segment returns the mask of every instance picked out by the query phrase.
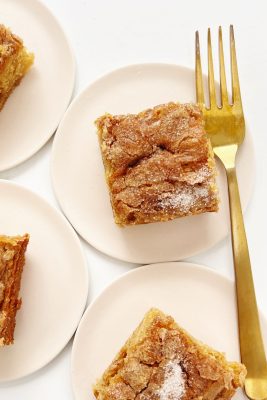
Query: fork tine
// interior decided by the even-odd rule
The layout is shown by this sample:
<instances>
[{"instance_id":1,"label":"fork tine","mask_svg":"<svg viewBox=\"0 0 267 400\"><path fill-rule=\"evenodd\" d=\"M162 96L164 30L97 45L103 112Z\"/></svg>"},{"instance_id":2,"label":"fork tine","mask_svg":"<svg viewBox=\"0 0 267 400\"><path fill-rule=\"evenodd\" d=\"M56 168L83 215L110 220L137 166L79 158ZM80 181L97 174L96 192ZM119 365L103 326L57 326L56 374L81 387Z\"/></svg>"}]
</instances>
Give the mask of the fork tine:
<instances>
[{"instance_id":1,"label":"fork tine","mask_svg":"<svg viewBox=\"0 0 267 400\"><path fill-rule=\"evenodd\" d=\"M232 85L232 100L233 104L237 103L241 104L241 95L239 82L238 71L236 54L235 43L234 32L233 25L230 25L230 41L231 61L231 65Z\"/></svg>"},{"instance_id":2,"label":"fork tine","mask_svg":"<svg viewBox=\"0 0 267 400\"><path fill-rule=\"evenodd\" d=\"M199 37L199 33L200 32L196 31L195 40L195 59L196 64L195 69L196 89L197 102L203 104L204 106L205 101L204 97L203 80L202 74L201 59L200 50Z\"/></svg>"},{"instance_id":3,"label":"fork tine","mask_svg":"<svg viewBox=\"0 0 267 400\"><path fill-rule=\"evenodd\" d=\"M222 33L222 29L220 25L219 30L219 52L220 72L220 83L221 101L221 105L223 106L227 104L228 104L229 101L228 96L226 78L225 70L224 55L223 44Z\"/></svg>"},{"instance_id":4,"label":"fork tine","mask_svg":"<svg viewBox=\"0 0 267 400\"><path fill-rule=\"evenodd\" d=\"M210 27L208 30L208 78L209 88L210 104L210 108L216 106L216 96L215 92L214 73L213 62L212 51L211 38Z\"/></svg>"}]
</instances>

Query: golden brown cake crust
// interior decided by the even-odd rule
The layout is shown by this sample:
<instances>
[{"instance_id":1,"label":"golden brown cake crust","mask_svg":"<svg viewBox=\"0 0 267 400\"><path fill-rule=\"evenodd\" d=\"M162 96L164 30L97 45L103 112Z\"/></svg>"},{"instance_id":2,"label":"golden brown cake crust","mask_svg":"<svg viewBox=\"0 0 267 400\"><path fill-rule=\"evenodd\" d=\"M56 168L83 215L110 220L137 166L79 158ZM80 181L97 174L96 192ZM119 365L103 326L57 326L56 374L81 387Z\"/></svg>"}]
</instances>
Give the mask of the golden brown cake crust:
<instances>
[{"instance_id":1,"label":"golden brown cake crust","mask_svg":"<svg viewBox=\"0 0 267 400\"><path fill-rule=\"evenodd\" d=\"M120 225L128 225L170 220L177 217L209 211L218 211L218 201L215 180L215 171L213 155L208 138L204 130L202 115L198 105L188 104L167 103L144 111L138 114L134 114L114 116L107 114L99 118L96 122L102 154L115 220Z\"/></svg>"},{"instance_id":2,"label":"golden brown cake crust","mask_svg":"<svg viewBox=\"0 0 267 400\"><path fill-rule=\"evenodd\" d=\"M19 37L15 35L8 29L4 26L5 25L0 24L0 72L4 67L5 63L9 58L11 56L18 52L23 46L23 42L22 41Z\"/></svg>"},{"instance_id":3,"label":"golden brown cake crust","mask_svg":"<svg viewBox=\"0 0 267 400\"><path fill-rule=\"evenodd\" d=\"M12 344L14 340L14 332L16 321L16 314L21 305L21 299L18 297L21 283L21 277L25 261L25 253L29 239L29 235L25 234L24 236L16 236L12 237L6 236L0 236L0 346Z\"/></svg>"},{"instance_id":4,"label":"golden brown cake crust","mask_svg":"<svg viewBox=\"0 0 267 400\"><path fill-rule=\"evenodd\" d=\"M33 63L34 57L32 53L28 52L26 48L24 47L22 39L14 34L7 28L4 25L0 24L0 112L3 107L6 101L13 90L18 85Z\"/></svg>"},{"instance_id":5,"label":"golden brown cake crust","mask_svg":"<svg viewBox=\"0 0 267 400\"><path fill-rule=\"evenodd\" d=\"M242 364L235 362L227 362L223 354L214 350L192 338L189 334L177 325L172 318L153 308L145 316L143 321L123 347L115 359L94 387L95 399L102 400L198 400L204 399L209 400L227 400L233 396L237 388L243 386L246 370Z\"/></svg>"}]
</instances>

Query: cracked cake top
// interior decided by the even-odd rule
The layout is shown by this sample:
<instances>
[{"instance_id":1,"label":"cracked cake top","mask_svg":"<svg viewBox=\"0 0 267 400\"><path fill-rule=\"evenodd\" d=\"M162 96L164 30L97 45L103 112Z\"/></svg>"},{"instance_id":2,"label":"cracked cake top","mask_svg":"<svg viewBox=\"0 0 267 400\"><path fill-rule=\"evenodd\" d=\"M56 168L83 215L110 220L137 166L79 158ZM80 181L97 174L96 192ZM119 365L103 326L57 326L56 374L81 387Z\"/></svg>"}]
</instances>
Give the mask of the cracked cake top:
<instances>
[{"instance_id":1,"label":"cracked cake top","mask_svg":"<svg viewBox=\"0 0 267 400\"><path fill-rule=\"evenodd\" d=\"M238 387L243 387L246 370L242 364L235 362L227 362L223 354L212 349L196 340L174 322L173 318L156 309L151 309L145 316L142 322L123 347L101 378L94 387L94 393L97 399L102 400L181 400L203 399L210 400L218 399L222 400L231 398Z\"/></svg>"},{"instance_id":2,"label":"cracked cake top","mask_svg":"<svg viewBox=\"0 0 267 400\"><path fill-rule=\"evenodd\" d=\"M116 222L121 225L125 225L168 220L180 216L207 211L216 211L218 204L217 194L215 188L215 175L213 155L208 138L205 132L201 111L197 105L187 104L168 103L134 114L113 116L108 113L96 120L107 182L109 186L111 201Z\"/></svg>"},{"instance_id":3,"label":"cracked cake top","mask_svg":"<svg viewBox=\"0 0 267 400\"><path fill-rule=\"evenodd\" d=\"M165 105L159 105L151 109L146 110L137 114L131 114L114 116L107 114L101 117L97 121L97 126L102 130L102 150L105 155L105 160L109 167L113 178L124 174L128 168L132 167L142 160L148 158L153 154L161 153L164 150L171 154L176 155L176 160L180 164L206 162L207 154L207 141L202 122L202 117L200 109L197 105L189 104L183 104L169 103Z\"/></svg>"}]
</instances>

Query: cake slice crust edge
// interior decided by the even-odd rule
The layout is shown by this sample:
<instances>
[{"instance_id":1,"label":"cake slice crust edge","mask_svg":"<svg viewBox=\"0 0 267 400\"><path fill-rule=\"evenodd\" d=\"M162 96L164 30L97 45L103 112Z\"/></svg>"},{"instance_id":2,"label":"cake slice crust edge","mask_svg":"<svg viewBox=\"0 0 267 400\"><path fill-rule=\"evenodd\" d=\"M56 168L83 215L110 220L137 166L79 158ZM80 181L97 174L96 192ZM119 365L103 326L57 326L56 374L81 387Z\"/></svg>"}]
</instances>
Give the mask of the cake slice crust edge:
<instances>
[{"instance_id":1,"label":"cake slice crust edge","mask_svg":"<svg viewBox=\"0 0 267 400\"><path fill-rule=\"evenodd\" d=\"M29 240L29 235L27 234L21 236L0 236L0 280L1 284L0 313L0 346L10 345L14 343L14 334L16 323L16 314L21 306L21 298L19 298L19 294L22 274L25 262L25 254Z\"/></svg>"}]
</instances>

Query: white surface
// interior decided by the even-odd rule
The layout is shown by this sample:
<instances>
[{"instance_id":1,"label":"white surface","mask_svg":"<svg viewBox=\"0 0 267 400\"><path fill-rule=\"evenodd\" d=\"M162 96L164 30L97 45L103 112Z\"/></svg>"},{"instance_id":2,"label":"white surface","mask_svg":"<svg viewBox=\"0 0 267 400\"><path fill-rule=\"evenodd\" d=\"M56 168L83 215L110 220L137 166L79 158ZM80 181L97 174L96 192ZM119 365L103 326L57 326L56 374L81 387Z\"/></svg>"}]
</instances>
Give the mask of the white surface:
<instances>
[{"instance_id":1,"label":"white surface","mask_svg":"<svg viewBox=\"0 0 267 400\"><path fill-rule=\"evenodd\" d=\"M26 254L26 261L23 273L21 286L22 306L16 317L15 344L1 349L0 364L0 382L5 382L24 377L49 363L65 346L73 334L85 308L88 292L88 273L86 260L79 239L64 217L54 208L36 194L18 185L4 180L0 180L0 211L1 231L8 235L29 233L30 239Z\"/></svg>"},{"instance_id":2,"label":"white surface","mask_svg":"<svg viewBox=\"0 0 267 400\"><path fill-rule=\"evenodd\" d=\"M101 75L123 65L146 62L165 62L181 64L194 69L194 34L196 27L200 29L202 41L206 38L206 30L209 25L214 31L221 24L225 31L225 50L227 50L226 30L231 22L235 25L239 67L245 113L253 135L257 160L257 173L253 198L245 215L245 220L257 295L259 304L263 310L267 310L267 295L266 291L267 271L265 258L266 240L266 221L267 179L266 158L267 134L265 118L267 113L266 95L267 91L267 42L261 38L267 37L266 8L266 1L245 2L240 0L233 1L227 0L219 7L217 2L210 0L190 2L171 0L165 2L161 0L149 1L112 0L93 1L85 0L45 0L48 6L60 20L74 48L77 64L78 74L76 94ZM73 400L70 376L70 344L53 362L36 374L15 384L0 386L1 400L37 400L57 399ZM49 173L51 146L51 141L30 160L15 169L0 174L2 178L18 182L33 189L53 204L56 204L52 191ZM131 269L133 265L116 261L105 256L83 242L90 268L91 282L91 299L101 292L104 287L116 277ZM210 266L228 276L233 276L231 247L229 238L207 252L195 257L191 261Z\"/></svg>"},{"instance_id":3,"label":"white surface","mask_svg":"<svg viewBox=\"0 0 267 400\"><path fill-rule=\"evenodd\" d=\"M166 263L144 266L129 272L109 286L92 304L86 311L82 319L76 334L73 345L71 369L73 387L76 400L93 400L92 387L139 324L147 311L154 307L172 316L178 324L199 340L224 353L229 360L239 360L239 346L234 283L210 269L192 264L182 262L180 263ZM238 391L234 399L238 400L247 399L242 391ZM262 320L266 342L267 344L267 320Z\"/></svg>"},{"instance_id":4,"label":"white surface","mask_svg":"<svg viewBox=\"0 0 267 400\"><path fill-rule=\"evenodd\" d=\"M225 173L222 164L218 161L218 180L220 203L218 213L210 213L184 218L180 218L172 221L121 228L115 225L94 121L104 113L118 114L137 113L154 105L166 103L170 101L191 102L195 101L194 70L169 64L143 64L129 66L112 72L90 85L73 101L57 131L52 152L52 180L56 195L64 213L80 235L97 249L112 257L125 261L144 264L158 262L175 261L189 257L213 246L226 236L229 231L229 222L228 191ZM241 198L245 209L251 196L255 175L255 160L251 136L248 132L246 138L238 154L237 167ZM177 88L179 88L179 100L177 96Z\"/></svg>"},{"instance_id":5,"label":"white surface","mask_svg":"<svg viewBox=\"0 0 267 400\"><path fill-rule=\"evenodd\" d=\"M0 115L0 172L13 167L26 160L41 148L53 134L71 98L74 86L75 74L75 63L72 51L63 31L55 18L43 4L36 0L0 0L0 22L11 29L11 31L21 37L29 51L34 53L34 63L20 84L8 99Z\"/></svg>"}]
</instances>

